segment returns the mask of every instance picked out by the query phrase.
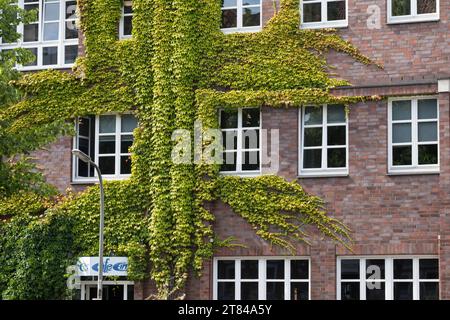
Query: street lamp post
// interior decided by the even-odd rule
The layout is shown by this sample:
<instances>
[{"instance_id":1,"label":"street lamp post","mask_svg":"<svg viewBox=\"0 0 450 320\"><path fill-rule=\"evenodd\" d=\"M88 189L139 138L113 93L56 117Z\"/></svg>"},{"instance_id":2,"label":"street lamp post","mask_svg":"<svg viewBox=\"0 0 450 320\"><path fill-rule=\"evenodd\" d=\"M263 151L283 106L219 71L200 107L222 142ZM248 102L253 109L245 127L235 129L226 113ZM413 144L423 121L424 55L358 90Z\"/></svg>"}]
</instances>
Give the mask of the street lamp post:
<instances>
[{"instance_id":1,"label":"street lamp post","mask_svg":"<svg viewBox=\"0 0 450 320\"><path fill-rule=\"evenodd\" d=\"M99 238L99 255L98 272L97 295L97 300L102 300L103 294L102 295L103 289L103 251L104 229L104 194L103 181L102 177L101 172L97 164L87 155L83 152L77 149L72 150L72 154L78 158L82 161L93 166L98 174L100 190L100 215Z\"/></svg>"}]
</instances>

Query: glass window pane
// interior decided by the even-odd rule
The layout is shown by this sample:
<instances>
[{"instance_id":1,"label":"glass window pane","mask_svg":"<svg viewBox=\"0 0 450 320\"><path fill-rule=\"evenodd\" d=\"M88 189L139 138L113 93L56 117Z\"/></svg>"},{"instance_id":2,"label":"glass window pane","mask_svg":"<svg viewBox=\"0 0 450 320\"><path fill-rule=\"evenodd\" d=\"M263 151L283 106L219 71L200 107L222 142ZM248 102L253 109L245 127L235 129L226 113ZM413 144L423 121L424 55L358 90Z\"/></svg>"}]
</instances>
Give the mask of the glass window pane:
<instances>
[{"instance_id":1,"label":"glass window pane","mask_svg":"<svg viewBox=\"0 0 450 320\"><path fill-rule=\"evenodd\" d=\"M307 125L315 125L322 124L322 118L323 108L321 107L307 107L305 108L304 119L304 124Z\"/></svg>"},{"instance_id":2,"label":"glass window pane","mask_svg":"<svg viewBox=\"0 0 450 320\"><path fill-rule=\"evenodd\" d=\"M258 300L258 282L242 282L241 285L241 300Z\"/></svg>"},{"instance_id":3,"label":"glass window pane","mask_svg":"<svg viewBox=\"0 0 450 320\"><path fill-rule=\"evenodd\" d=\"M404 143L411 142L411 124L409 123L402 123L400 124L393 124L392 131L393 129L393 133L392 142L395 143Z\"/></svg>"},{"instance_id":4,"label":"glass window pane","mask_svg":"<svg viewBox=\"0 0 450 320\"><path fill-rule=\"evenodd\" d=\"M267 266L266 275L267 279L284 279L284 265L285 261L283 260L267 260Z\"/></svg>"},{"instance_id":5,"label":"glass window pane","mask_svg":"<svg viewBox=\"0 0 450 320\"><path fill-rule=\"evenodd\" d=\"M346 149L344 148L332 148L334 149L329 149L327 150L327 154L328 168L345 168L346 166Z\"/></svg>"},{"instance_id":6,"label":"glass window pane","mask_svg":"<svg viewBox=\"0 0 450 320\"><path fill-rule=\"evenodd\" d=\"M116 130L116 116L114 115L102 115L104 116L100 116L99 123L100 121L99 132L102 133L114 133Z\"/></svg>"},{"instance_id":7,"label":"glass window pane","mask_svg":"<svg viewBox=\"0 0 450 320\"><path fill-rule=\"evenodd\" d=\"M358 259L354 259L348 260L350 259L344 259L346 260L341 260L341 279L359 279L360 277L360 262Z\"/></svg>"},{"instance_id":8,"label":"glass window pane","mask_svg":"<svg viewBox=\"0 0 450 320\"><path fill-rule=\"evenodd\" d=\"M235 277L235 261L233 260L221 260L217 262L218 264L218 279L234 279Z\"/></svg>"},{"instance_id":9,"label":"glass window pane","mask_svg":"<svg viewBox=\"0 0 450 320\"><path fill-rule=\"evenodd\" d=\"M328 21L345 20L346 18L346 12L345 1L334 1L332 2L328 2L327 5L327 15Z\"/></svg>"},{"instance_id":10,"label":"glass window pane","mask_svg":"<svg viewBox=\"0 0 450 320\"><path fill-rule=\"evenodd\" d=\"M303 168L307 169L310 168L321 168L322 164L322 150L320 149L314 149L312 150L304 150Z\"/></svg>"},{"instance_id":11,"label":"glass window pane","mask_svg":"<svg viewBox=\"0 0 450 320\"><path fill-rule=\"evenodd\" d=\"M23 42L29 42L38 41L39 39L39 29L38 24L27 24L29 25L24 25Z\"/></svg>"},{"instance_id":12,"label":"glass window pane","mask_svg":"<svg viewBox=\"0 0 450 320\"><path fill-rule=\"evenodd\" d=\"M321 3L304 3L303 6L303 22L307 23L308 22L320 22L321 20Z\"/></svg>"},{"instance_id":13,"label":"glass window pane","mask_svg":"<svg viewBox=\"0 0 450 320\"><path fill-rule=\"evenodd\" d=\"M343 282L345 283L341 283L341 300L359 300L360 298L360 286L359 282L355 282L347 283Z\"/></svg>"},{"instance_id":14,"label":"glass window pane","mask_svg":"<svg viewBox=\"0 0 450 320\"><path fill-rule=\"evenodd\" d=\"M259 152L260 151L252 151L248 152L243 152L242 157L242 170L245 171L251 171L258 170L260 169Z\"/></svg>"},{"instance_id":15,"label":"glass window pane","mask_svg":"<svg viewBox=\"0 0 450 320\"><path fill-rule=\"evenodd\" d=\"M259 26L261 21L260 22L261 16L260 7L246 7L248 8L243 8L243 27Z\"/></svg>"},{"instance_id":16,"label":"glass window pane","mask_svg":"<svg viewBox=\"0 0 450 320\"><path fill-rule=\"evenodd\" d=\"M419 14L423 14L436 13L437 11L436 0L417 0L417 13Z\"/></svg>"},{"instance_id":17,"label":"glass window pane","mask_svg":"<svg viewBox=\"0 0 450 320\"><path fill-rule=\"evenodd\" d=\"M412 259L394 259L394 279L412 279L412 275L413 261Z\"/></svg>"},{"instance_id":18,"label":"glass window pane","mask_svg":"<svg viewBox=\"0 0 450 320\"><path fill-rule=\"evenodd\" d=\"M304 144L305 147L318 146L322 146L322 128L320 127L315 127L311 128L305 128L304 131L304 136L305 134L304 141L305 139Z\"/></svg>"},{"instance_id":19,"label":"glass window pane","mask_svg":"<svg viewBox=\"0 0 450 320\"><path fill-rule=\"evenodd\" d=\"M344 105L328 105L327 110L327 122L330 123L342 123L346 122L346 118L345 107Z\"/></svg>"},{"instance_id":20,"label":"glass window pane","mask_svg":"<svg viewBox=\"0 0 450 320\"><path fill-rule=\"evenodd\" d=\"M243 6L250 5L259 5L261 0L243 0L242 2Z\"/></svg>"},{"instance_id":21,"label":"glass window pane","mask_svg":"<svg viewBox=\"0 0 450 320\"><path fill-rule=\"evenodd\" d=\"M328 131L327 136L327 143L329 146L336 145L346 145L346 127L344 126L328 126L327 131Z\"/></svg>"},{"instance_id":22,"label":"glass window pane","mask_svg":"<svg viewBox=\"0 0 450 320\"><path fill-rule=\"evenodd\" d=\"M237 131L233 131L235 130L231 131L223 131L222 134L222 139L224 150L236 150L237 148Z\"/></svg>"},{"instance_id":23,"label":"glass window pane","mask_svg":"<svg viewBox=\"0 0 450 320\"><path fill-rule=\"evenodd\" d=\"M420 285L420 300L439 300L439 283L437 282L421 282Z\"/></svg>"},{"instance_id":24,"label":"glass window pane","mask_svg":"<svg viewBox=\"0 0 450 320\"><path fill-rule=\"evenodd\" d=\"M56 65L58 62L58 48L56 47L45 47L42 49L43 57L43 65Z\"/></svg>"},{"instance_id":25,"label":"glass window pane","mask_svg":"<svg viewBox=\"0 0 450 320\"><path fill-rule=\"evenodd\" d=\"M420 259L419 262L419 278L422 279L439 279L439 266L438 259Z\"/></svg>"},{"instance_id":26,"label":"glass window pane","mask_svg":"<svg viewBox=\"0 0 450 320\"><path fill-rule=\"evenodd\" d=\"M58 40L59 36L59 23L57 22L51 23L45 23L44 26L44 41Z\"/></svg>"},{"instance_id":27,"label":"glass window pane","mask_svg":"<svg viewBox=\"0 0 450 320\"><path fill-rule=\"evenodd\" d=\"M100 136L99 139L99 154L114 154L115 152L115 136Z\"/></svg>"},{"instance_id":28,"label":"glass window pane","mask_svg":"<svg viewBox=\"0 0 450 320\"><path fill-rule=\"evenodd\" d=\"M132 20L132 16L125 16L124 19L124 26L123 34L126 35L132 35L132 27L133 29Z\"/></svg>"},{"instance_id":29,"label":"glass window pane","mask_svg":"<svg viewBox=\"0 0 450 320\"><path fill-rule=\"evenodd\" d=\"M133 13L132 5L132 1L129 1L125 0L124 3L124 12L125 14L129 14Z\"/></svg>"},{"instance_id":30,"label":"glass window pane","mask_svg":"<svg viewBox=\"0 0 450 320\"><path fill-rule=\"evenodd\" d=\"M76 19L76 1L66 1L66 6L65 19Z\"/></svg>"},{"instance_id":31,"label":"glass window pane","mask_svg":"<svg viewBox=\"0 0 450 320\"><path fill-rule=\"evenodd\" d=\"M431 164L438 164L438 146L436 145L419 145L418 148L418 161L420 165Z\"/></svg>"},{"instance_id":32,"label":"glass window pane","mask_svg":"<svg viewBox=\"0 0 450 320\"><path fill-rule=\"evenodd\" d=\"M226 152L224 153L223 154L223 163L221 166L221 171L228 172L233 172L237 170L237 152Z\"/></svg>"},{"instance_id":33,"label":"glass window pane","mask_svg":"<svg viewBox=\"0 0 450 320\"><path fill-rule=\"evenodd\" d=\"M412 164L411 151L411 146L394 146L393 149L393 165L395 166L406 165L410 165Z\"/></svg>"},{"instance_id":34,"label":"glass window pane","mask_svg":"<svg viewBox=\"0 0 450 320\"><path fill-rule=\"evenodd\" d=\"M308 279L309 277L309 264L308 260L291 260L291 279Z\"/></svg>"},{"instance_id":35,"label":"glass window pane","mask_svg":"<svg viewBox=\"0 0 450 320\"><path fill-rule=\"evenodd\" d=\"M44 21L52 21L59 20L59 3L46 3L44 9Z\"/></svg>"},{"instance_id":36,"label":"glass window pane","mask_svg":"<svg viewBox=\"0 0 450 320\"><path fill-rule=\"evenodd\" d=\"M243 120L242 126L245 127L259 127L260 125L260 109L258 108L254 108L248 109L246 108L242 110L242 122Z\"/></svg>"},{"instance_id":37,"label":"glass window pane","mask_svg":"<svg viewBox=\"0 0 450 320\"><path fill-rule=\"evenodd\" d=\"M222 4L221 7L236 7L237 5L237 0L222 0Z\"/></svg>"},{"instance_id":38,"label":"glass window pane","mask_svg":"<svg viewBox=\"0 0 450 320\"><path fill-rule=\"evenodd\" d=\"M237 10L235 9L224 9L226 10L222 10L222 21L221 28L233 28L237 27Z\"/></svg>"},{"instance_id":39,"label":"glass window pane","mask_svg":"<svg viewBox=\"0 0 450 320\"><path fill-rule=\"evenodd\" d=\"M258 279L258 260L242 260L241 263L241 279Z\"/></svg>"},{"instance_id":40,"label":"glass window pane","mask_svg":"<svg viewBox=\"0 0 450 320\"><path fill-rule=\"evenodd\" d=\"M102 174L115 174L115 157L113 156L111 157L99 157L99 167Z\"/></svg>"},{"instance_id":41,"label":"glass window pane","mask_svg":"<svg viewBox=\"0 0 450 320\"><path fill-rule=\"evenodd\" d=\"M437 100L435 99L425 99L423 100L418 100L418 118L421 119L437 119Z\"/></svg>"},{"instance_id":42,"label":"glass window pane","mask_svg":"<svg viewBox=\"0 0 450 320\"><path fill-rule=\"evenodd\" d=\"M410 1L412 0L392 0L392 16L398 16L409 15L411 14L411 10Z\"/></svg>"},{"instance_id":43,"label":"glass window pane","mask_svg":"<svg viewBox=\"0 0 450 320\"><path fill-rule=\"evenodd\" d=\"M266 297L269 300L284 300L284 282L267 282L266 287L267 288Z\"/></svg>"},{"instance_id":44,"label":"glass window pane","mask_svg":"<svg viewBox=\"0 0 450 320\"><path fill-rule=\"evenodd\" d=\"M72 21L66 21L65 24L65 39L77 39L78 37L78 31L77 29L75 20L70 20Z\"/></svg>"},{"instance_id":45,"label":"glass window pane","mask_svg":"<svg viewBox=\"0 0 450 320\"><path fill-rule=\"evenodd\" d=\"M221 111L221 128L225 129L228 128L237 128L238 126L238 112L236 111Z\"/></svg>"},{"instance_id":46,"label":"glass window pane","mask_svg":"<svg viewBox=\"0 0 450 320\"><path fill-rule=\"evenodd\" d=\"M419 142L425 142L429 141L433 142L438 140L437 135L438 130L437 129L437 122L422 122L418 123L418 138Z\"/></svg>"},{"instance_id":47,"label":"glass window pane","mask_svg":"<svg viewBox=\"0 0 450 320\"><path fill-rule=\"evenodd\" d=\"M120 152L123 153L128 153L131 151L129 150L133 143L133 135L122 135L121 138L121 148Z\"/></svg>"},{"instance_id":48,"label":"glass window pane","mask_svg":"<svg viewBox=\"0 0 450 320\"><path fill-rule=\"evenodd\" d=\"M121 132L133 132L133 131L137 126L137 118L132 115L128 114L125 114L121 116Z\"/></svg>"},{"instance_id":49,"label":"glass window pane","mask_svg":"<svg viewBox=\"0 0 450 320\"><path fill-rule=\"evenodd\" d=\"M69 46L65 46L65 50L64 61L65 64L69 64L74 63L78 55L78 46L76 45L73 45Z\"/></svg>"},{"instance_id":50,"label":"glass window pane","mask_svg":"<svg viewBox=\"0 0 450 320\"><path fill-rule=\"evenodd\" d=\"M90 122L88 118L79 118L78 121L78 134L82 136L89 137L90 133Z\"/></svg>"},{"instance_id":51,"label":"glass window pane","mask_svg":"<svg viewBox=\"0 0 450 320\"><path fill-rule=\"evenodd\" d=\"M386 299L385 292L385 283L383 282L376 282L374 283L368 283L366 287L366 300L384 300Z\"/></svg>"},{"instance_id":52,"label":"glass window pane","mask_svg":"<svg viewBox=\"0 0 450 320\"><path fill-rule=\"evenodd\" d=\"M120 174L131 174L131 156L121 156L120 170Z\"/></svg>"},{"instance_id":53,"label":"glass window pane","mask_svg":"<svg viewBox=\"0 0 450 320\"><path fill-rule=\"evenodd\" d=\"M134 285L132 285L128 284L127 287L127 299L130 300L134 300Z\"/></svg>"},{"instance_id":54,"label":"glass window pane","mask_svg":"<svg viewBox=\"0 0 450 320\"><path fill-rule=\"evenodd\" d=\"M392 120L410 120L411 118L411 101L409 100L406 100L402 101L393 101L392 104Z\"/></svg>"},{"instance_id":55,"label":"glass window pane","mask_svg":"<svg viewBox=\"0 0 450 320\"><path fill-rule=\"evenodd\" d=\"M34 56L36 58L31 62L24 65L25 66L36 66L37 64L37 54L38 56L37 52L38 52L37 48L27 48L26 50L30 51Z\"/></svg>"},{"instance_id":56,"label":"glass window pane","mask_svg":"<svg viewBox=\"0 0 450 320\"><path fill-rule=\"evenodd\" d=\"M366 279L379 279L377 280L385 279L385 260L383 259L367 259L366 262Z\"/></svg>"},{"instance_id":57,"label":"glass window pane","mask_svg":"<svg viewBox=\"0 0 450 320\"><path fill-rule=\"evenodd\" d=\"M291 300L308 300L309 298L309 286L307 282L291 282Z\"/></svg>"},{"instance_id":58,"label":"glass window pane","mask_svg":"<svg viewBox=\"0 0 450 320\"><path fill-rule=\"evenodd\" d=\"M218 292L217 296L218 300L235 300L235 286L233 282L219 282L218 285Z\"/></svg>"},{"instance_id":59,"label":"glass window pane","mask_svg":"<svg viewBox=\"0 0 450 320\"><path fill-rule=\"evenodd\" d=\"M244 149L255 149L259 148L259 130L246 130L242 132L242 145Z\"/></svg>"},{"instance_id":60,"label":"glass window pane","mask_svg":"<svg viewBox=\"0 0 450 320\"><path fill-rule=\"evenodd\" d=\"M79 159L78 160L78 169L77 176L80 177L88 177L88 164Z\"/></svg>"},{"instance_id":61,"label":"glass window pane","mask_svg":"<svg viewBox=\"0 0 450 320\"><path fill-rule=\"evenodd\" d=\"M394 300L412 300L413 298L413 283L411 282L394 282Z\"/></svg>"}]
</instances>

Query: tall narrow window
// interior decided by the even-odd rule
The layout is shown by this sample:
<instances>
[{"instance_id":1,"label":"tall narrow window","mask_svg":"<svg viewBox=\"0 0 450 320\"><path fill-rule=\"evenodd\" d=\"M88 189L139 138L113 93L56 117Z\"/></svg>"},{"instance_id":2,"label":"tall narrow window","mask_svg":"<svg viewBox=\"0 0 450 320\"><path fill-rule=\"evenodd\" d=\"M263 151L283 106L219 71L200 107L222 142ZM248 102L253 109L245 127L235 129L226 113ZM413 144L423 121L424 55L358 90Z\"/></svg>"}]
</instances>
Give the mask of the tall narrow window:
<instances>
[{"instance_id":1,"label":"tall narrow window","mask_svg":"<svg viewBox=\"0 0 450 320\"><path fill-rule=\"evenodd\" d=\"M224 32L249 31L260 31L262 23L261 6L261 0L222 0L222 22L221 27Z\"/></svg>"},{"instance_id":2,"label":"tall narrow window","mask_svg":"<svg viewBox=\"0 0 450 320\"><path fill-rule=\"evenodd\" d=\"M344 175L348 174L348 155L347 119L344 105L324 105L322 106L307 106L302 109L302 134L301 138L300 175L303 176L338 175Z\"/></svg>"},{"instance_id":3,"label":"tall narrow window","mask_svg":"<svg viewBox=\"0 0 450 320\"><path fill-rule=\"evenodd\" d=\"M132 33L132 22L133 14L132 1L128 0L124 0L122 10L122 14L120 26L120 37L123 38L131 37Z\"/></svg>"},{"instance_id":4,"label":"tall narrow window","mask_svg":"<svg viewBox=\"0 0 450 320\"><path fill-rule=\"evenodd\" d=\"M439 20L439 0L388 0L388 23L406 23L411 22L432 21Z\"/></svg>"},{"instance_id":5,"label":"tall narrow window","mask_svg":"<svg viewBox=\"0 0 450 320\"><path fill-rule=\"evenodd\" d=\"M259 108L244 108L236 110L222 110L220 113L220 122L222 134L224 151L223 156L223 164L221 168L222 173L235 174L256 174L260 173L260 127L261 117Z\"/></svg>"},{"instance_id":6,"label":"tall narrow window","mask_svg":"<svg viewBox=\"0 0 450 320\"><path fill-rule=\"evenodd\" d=\"M438 126L439 122L438 101L434 98L423 97L411 99L402 98L390 99L389 105L389 173L428 173L439 172L439 133Z\"/></svg>"},{"instance_id":7,"label":"tall narrow window","mask_svg":"<svg viewBox=\"0 0 450 320\"><path fill-rule=\"evenodd\" d=\"M345 27L348 25L347 14L347 0L301 0L301 11L302 23L301 27L306 28L314 28L337 27Z\"/></svg>"}]
</instances>

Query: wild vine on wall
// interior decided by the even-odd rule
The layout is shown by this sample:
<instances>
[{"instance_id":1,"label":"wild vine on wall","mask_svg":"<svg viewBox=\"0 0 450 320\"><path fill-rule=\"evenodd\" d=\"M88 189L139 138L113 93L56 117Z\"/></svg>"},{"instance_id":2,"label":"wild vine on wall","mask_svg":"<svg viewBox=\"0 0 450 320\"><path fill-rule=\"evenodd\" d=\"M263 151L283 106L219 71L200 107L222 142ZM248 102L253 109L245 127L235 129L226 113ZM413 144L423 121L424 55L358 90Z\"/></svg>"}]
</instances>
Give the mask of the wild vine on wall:
<instances>
[{"instance_id":1,"label":"wild vine on wall","mask_svg":"<svg viewBox=\"0 0 450 320\"><path fill-rule=\"evenodd\" d=\"M263 176L255 178L226 177L219 175L219 166L206 163L176 164L171 161L172 146L177 142L171 140L173 129L186 129L193 133L195 119L202 120L203 129L218 128L218 108L230 109L244 107L298 108L305 104L342 103L347 105L364 100L369 97L335 97L329 91L348 82L329 76L325 53L331 49L346 53L362 63L370 65L371 61L349 43L341 39L334 30L304 30L299 28L299 0L281 0L278 12L259 33L225 35L220 30L221 0L133 0L133 38L118 41L117 28L120 18L121 0L78 0L81 29L84 35L85 56L79 58L73 73L46 71L26 75L15 84L27 94L25 99L12 106L0 117L14 121L13 132L27 131L34 127L83 115L134 110L139 120L132 149L132 176L129 181L107 183L107 231L105 235L107 252L130 255L130 278L139 280L148 276L156 282L159 298L168 298L182 292L190 271L201 272L204 259L211 257L215 246L225 239L216 239L213 230L214 212L210 212L204 204L213 201L222 201L254 227L256 233L266 241L293 251L293 241L309 241L303 225L315 226L318 231L335 241L348 246L350 238L349 230L337 220L327 215L321 199L306 193L297 182L288 182L278 176ZM94 186L79 195L70 195L43 210L52 217L67 216L73 238L66 246L73 257L97 252L96 233L98 188Z\"/></svg>"}]
</instances>

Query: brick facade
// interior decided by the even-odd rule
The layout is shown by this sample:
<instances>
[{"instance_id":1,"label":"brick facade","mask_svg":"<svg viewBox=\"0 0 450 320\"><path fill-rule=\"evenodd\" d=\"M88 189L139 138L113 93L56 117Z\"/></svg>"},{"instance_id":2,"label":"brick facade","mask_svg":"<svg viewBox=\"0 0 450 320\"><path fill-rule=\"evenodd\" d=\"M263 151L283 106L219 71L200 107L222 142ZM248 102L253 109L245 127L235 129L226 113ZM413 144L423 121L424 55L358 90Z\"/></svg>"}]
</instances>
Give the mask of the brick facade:
<instances>
[{"instance_id":1,"label":"brick facade","mask_svg":"<svg viewBox=\"0 0 450 320\"><path fill-rule=\"evenodd\" d=\"M386 24L386 0L359 1L348 0L349 26L340 30L341 35L352 42L365 54L382 63L384 70L373 66L365 66L340 53L330 52L327 60L337 68L333 72L353 83L355 87L336 90L336 94L376 95L391 96L438 95L439 101L440 174L422 175L388 175L387 166L388 139L387 100L363 103L352 106L349 115L349 177L298 178L298 150L299 140L298 109L277 110L262 108L262 128L267 129L279 129L280 175L290 180L297 180L309 192L323 198L331 215L344 221L353 231L354 244L352 253L320 237L313 239L311 246L297 244L297 255L311 257L311 299L336 299L336 258L341 255L437 255L440 262L440 293L442 299L450 299L450 97L448 92L437 94L437 80L450 78L450 25L448 21L450 12L450 0L440 0L440 21L392 25ZM247 247L218 249L215 256L285 256L287 252L271 246L256 236L252 228L222 203L216 203L211 206L217 218L213 226L219 238L233 236ZM63 191L70 186L71 168L71 138L63 138L46 150L36 153L37 161L43 168L48 180ZM187 288L187 299L212 299L212 261L206 261L202 278L190 277ZM378 5L381 11L381 29L367 30L368 5ZM153 286L148 282L136 284L135 298L146 298L151 294ZM271 0L263 0L263 19L265 23L273 14L273 4Z\"/></svg>"}]
</instances>

